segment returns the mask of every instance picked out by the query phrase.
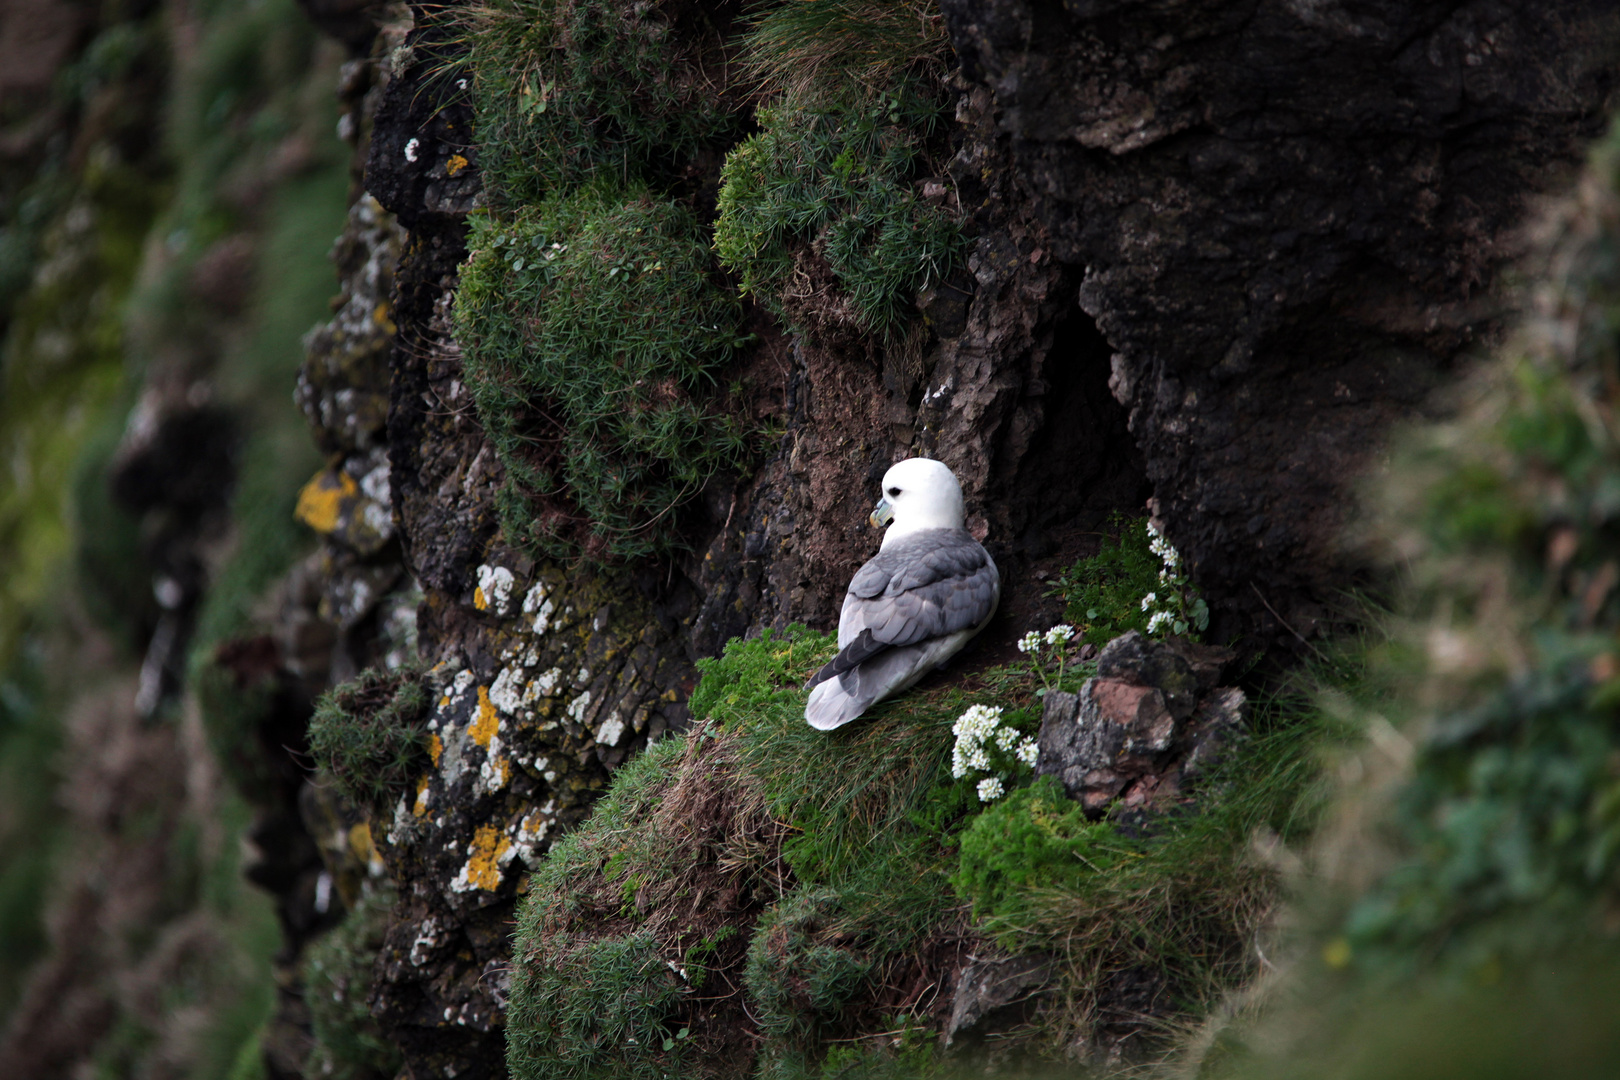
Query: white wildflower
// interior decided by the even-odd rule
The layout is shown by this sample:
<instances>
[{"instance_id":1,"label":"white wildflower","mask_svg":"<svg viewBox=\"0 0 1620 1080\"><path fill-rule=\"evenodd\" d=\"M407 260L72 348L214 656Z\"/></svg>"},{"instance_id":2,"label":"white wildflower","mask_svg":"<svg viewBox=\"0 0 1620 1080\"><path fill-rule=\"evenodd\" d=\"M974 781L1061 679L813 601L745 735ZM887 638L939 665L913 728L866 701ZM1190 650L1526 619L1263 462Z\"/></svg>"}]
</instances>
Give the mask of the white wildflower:
<instances>
[{"instance_id":1,"label":"white wildflower","mask_svg":"<svg viewBox=\"0 0 1620 1080\"><path fill-rule=\"evenodd\" d=\"M1155 592L1150 592L1141 600L1141 610L1147 612L1151 606L1157 602L1157 596Z\"/></svg>"},{"instance_id":2,"label":"white wildflower","mask_svg":"<svg viewBox=\"0 0 1620 1080\"><path fill-rule=\"evenodd\" d=\"M964 762L969 768L981 771L987 771L990 766L988 755L982 747L975 747L964 755Z\"/></svg>"},{"instance_id":3,"label":"white wildflower","mask_svg":"<svg viewBox=\"0 0 1620 1080\"><path fill-rule=\"evenodd\" d=\"M1038 650L1041 640L1040 636L1037 632L1031 631L1022 637L1017 643L1017 647L1021 653L1029 653Z\"/></svg>"},{"instance_id":4,"label":"white wildflower","mask_svg":"<svg viewBox=\"0 0 1620 1080\"><path fill-rule=\"evenodd\" d=\"M1073 638L1075 632L1073 626L1066 624L1060 624L1050 628L1046 633L1045 640L1048 645L1057 646L1067 642Z\"/></svg>"},{"instance_id":5,"label":"white wildflower","mask_svg":"<svg viewBox=\"0 0 1620 1080\"><path fill-rule=\"evenodd\" d=\"M1010 727L1002 727L995 732L995 741L997 748L1004 752L1012 752L1014 746L1020 738L1020 734L1017 730Z\"/></svg>"},{"instance_id":6,"label":"white wildflower","mask_svg":"<svg viewBox=\"0 0 1620 1080\"><path fill-rule=\"evenodd\" d=\"M999 706L995 707L975 705L967 709L953 724L953 733L959 740L965 735L971 735L976 741L985 738L998 726L1003 709Z\"/></svg>"},{"instance_id":7,"label":"white wildflower","mask_svg":"<svg viewBox=\"0 0 1620 1080\"><path fill-rule=\"evenodd\" d=\"M1147 633L1152 634L1158 632L1159 629L1172 621L1174 616L1169 612L1157 612L1150 619L1147 626Z\"/></svg>"},{"instance_id":8,"label":"white wildflower","mask_svg":"<svg viewBox=\"0 0 1620 1080\"><path fill-rule=\"evenodd\" d=\"M998 777L989 777L980 781L977 787L979 797L982 802L990 802L1000 797L1004 792L1004 785Z\"/></svg>"},{"instance_id":9,"label":"white wildflower","mask_svg":"<svg viewBox=\"0 0 1620 1080\"><path fill-rule=\"evenodd\" d=\"M1017 759L1026 766L1032 767L1036 765L1039 755L1038 742L1032 738L1025 738L1021 745L1017 748L1016 755Z\"/></svg>"}]
</instances>

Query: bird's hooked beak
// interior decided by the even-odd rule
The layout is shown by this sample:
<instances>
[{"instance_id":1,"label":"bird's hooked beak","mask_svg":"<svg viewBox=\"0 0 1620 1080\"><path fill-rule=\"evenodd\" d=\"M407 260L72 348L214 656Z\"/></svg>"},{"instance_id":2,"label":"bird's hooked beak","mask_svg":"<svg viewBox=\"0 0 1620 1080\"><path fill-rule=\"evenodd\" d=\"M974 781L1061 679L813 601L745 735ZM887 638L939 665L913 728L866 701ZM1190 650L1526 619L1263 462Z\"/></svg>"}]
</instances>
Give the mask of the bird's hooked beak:
<instances>
[{"instance_id":1,"label":"bird's hooked beak","mask_svg":"<svg viewBox=\"0 0 1620 1080\"><path fill-rule=\"evenodd\" d=\"M871 525L881 528L892 522L894 517L894 511L892 506L885 498L881 498L868 518Z\"/></svg>"}]
</instances>

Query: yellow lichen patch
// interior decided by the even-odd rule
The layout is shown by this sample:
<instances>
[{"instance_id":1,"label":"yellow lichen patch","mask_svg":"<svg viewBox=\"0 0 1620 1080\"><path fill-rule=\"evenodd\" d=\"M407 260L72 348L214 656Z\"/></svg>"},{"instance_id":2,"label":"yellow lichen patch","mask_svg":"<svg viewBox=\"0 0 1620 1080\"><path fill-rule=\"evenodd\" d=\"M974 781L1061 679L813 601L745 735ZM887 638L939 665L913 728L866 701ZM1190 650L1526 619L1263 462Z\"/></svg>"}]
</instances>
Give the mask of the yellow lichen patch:
<instances>
[{"instance_id":1,"label":"yellow lichen patch","mask_svg":"<svg viewBox=\"0 0 1620 1080\"><path fill-rule=\"evenodd\" d=\"M499 716L489 697L488 687L478 686L478 710L473 722L468 729L468 735L475 744L486 749L498 731L499 723Z\"/></svg>"},{"instance_id":2,"label":"yellow lichen patch","mask_svg":"<svg viewBox=\"0 0 1620 1080\"><path fill-rule=\"evenodd\" d=\"M481 587L475 587L473 598L473 603L476 609L480 611L488 610L489 602L484 593Z\"/></svg>"},{"instance_id":3,"label":"yellow lichen patch","mask_svg":"<svg viewBox=\"0 0 1620 1080\"><path fill-rule=\"evenodd\" d=\"M499 859L511 845L503 831L493 824L478 827L470 846L470 855L456 882L464 892L468 887L492 891L499 887L502 875L499 865Z\"/></svg>"},{"instance_id":4,"label":"yellow lichen patch","mask_svg":"<svg viewBox=\"0 0 1620 1080\"><path fill-rule=\"evenodd\" d=\"M425 816L428 810L429 798L430 778L425 775L419 779L413 805L413 814L419 818ZM432 742L435 747L442 748L437 735L433 735ZM435 752L434 759L436 764L438 758Z\"/></svg>"},{"instance_id":5,"label":"yellow lichen patch","mask_svg":"<svg viewBox=\"0 0 1620 1080\"><path fill-rule=\"evenodd\" d=\"M340 470L323 470L308 482L300 492L295 510L295 517L313 530L324 534L331 533L337 526L343 501L357 497L358 486L353 478Z\"/></svg>"},{"instance_id":6,"label":"yellow lichen patch","mask_svg":"<svg viewBox=\"0 0 1620 1080\"><path fill-rule=\"evenodd\" d=\"M397 328L391 317L391 310L387 301L380 301L374 309L372 318L375 325L385 333L392 334L396 332Z\"/></svg>"},{"instance_id":7,"label":"yellow lichen patch","mask_svg":"<svg viewBox=\"0 0 1620 1080\"><path fill-rule=\"evenodd\" d=\"M444 749L442 740L437 733L430 734L429 747L430 757L435 767L438 766ZM428 782L424 776L422 783L425 785Z\"/></svg>"},{"instance_id":8,"label":"yellow lichen patch","mask_svg":"<svg viewBox=\"0 0 1620 1080\"><path fill-rule=\"evenodd\" d=\"M446 167L447 175L453 177L469 165L469 160L465 157L458 154L454 154L447 160Z\"/></svg>"},{"instance_id":9,"label":"yellow lichen patch","mask_svg":"<svg viewBox=\"0 0 1620 1080\"><path fill-rule=\"evenodd\" d=\"M350 827L347 837L350 854L374 873L380 872L382 868L381 858L374 845L368 822L362 822Z\"/></svg>"}]
</instances>

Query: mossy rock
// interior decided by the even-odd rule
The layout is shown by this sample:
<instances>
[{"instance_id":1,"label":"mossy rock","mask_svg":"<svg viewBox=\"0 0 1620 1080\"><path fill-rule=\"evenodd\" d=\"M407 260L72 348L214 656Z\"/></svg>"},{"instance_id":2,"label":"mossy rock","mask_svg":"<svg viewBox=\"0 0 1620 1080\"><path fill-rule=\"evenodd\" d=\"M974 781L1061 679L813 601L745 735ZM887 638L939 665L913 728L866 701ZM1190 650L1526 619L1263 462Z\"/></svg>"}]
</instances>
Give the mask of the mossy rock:
<instances>
[{"instance_id":1,"label":"mossy rock","mask_svg":"<svg viewBox=\"0 0 1620 1080\"><path fill-rule=\"evenodd\" d=\"M748 432L724 408L714 381L740 345L741 305L712 280L708 244L690 213L641 189L598 184L524 208L510 218L475 215L456 305L456 326L476 407L507 472L497 504L508 539L550 557L608 561L656 554L680 545L679 513L720 470L741 468L748 457Z\"/></svg>"}]
</instances>

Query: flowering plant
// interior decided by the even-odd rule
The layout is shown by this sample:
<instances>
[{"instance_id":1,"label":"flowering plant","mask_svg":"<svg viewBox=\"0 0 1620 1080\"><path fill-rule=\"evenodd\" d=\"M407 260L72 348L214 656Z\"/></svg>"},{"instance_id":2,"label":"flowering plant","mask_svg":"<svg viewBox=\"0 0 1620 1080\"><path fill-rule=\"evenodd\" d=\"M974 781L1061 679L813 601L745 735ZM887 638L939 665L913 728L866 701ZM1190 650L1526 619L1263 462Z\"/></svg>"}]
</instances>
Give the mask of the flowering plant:
<instances>
[{"instance_id":1,"label":"flowering plant","mask_svg":"<svg viewBox=\"0 0 1620 1080\"><path fill-rule=\"evenodd\" d=\"M1043 685L1036 693L1039 698L1060 686L1067 663L1067 646L1075 637L1074 627L1067 624L1059 624L1048 629L1044 635L1035 631L1028 632L1016 643L1019 651L1031 657L1033 669ZM1048 680L1046 658L1042 654L1049 651L1057 657L1057 672L1055 678Z\"/></svg>"},{"instance_id":2,"label":"flowering plant","mask_svg":"<svg viewBox=\"0 0 1620 1080\"><path fill-rule=\"evenodd\" d=\"M1149 550L1163 561L1158 574L1159 587L1142 597L1141 610L1149 615L1145 633L1151 636L1165 632L1178 635L1187 633L1190 628L1201 633L1207 629L1209 617L1208 605L1191 585L1182 568L1180 555L1150 520L1144 524L1149 537Z\"/></svg>"},{"instance_id":3,"label":"flowering plant","mask_svg":"<svg viewBox=\"0 0 1620 1080\"><path fill-rule=\"evenodd\" d=\"M975 705L967 709L952 726L955 739L952 755L952 776L957 779L967 778L976 773L989 774L978 780L977 791L981 802L991 802L1005 793L1008 774L1033 769L1038 757L1037 741L1003 721L1003 707Z\"/></svg>"}]
</instances>

